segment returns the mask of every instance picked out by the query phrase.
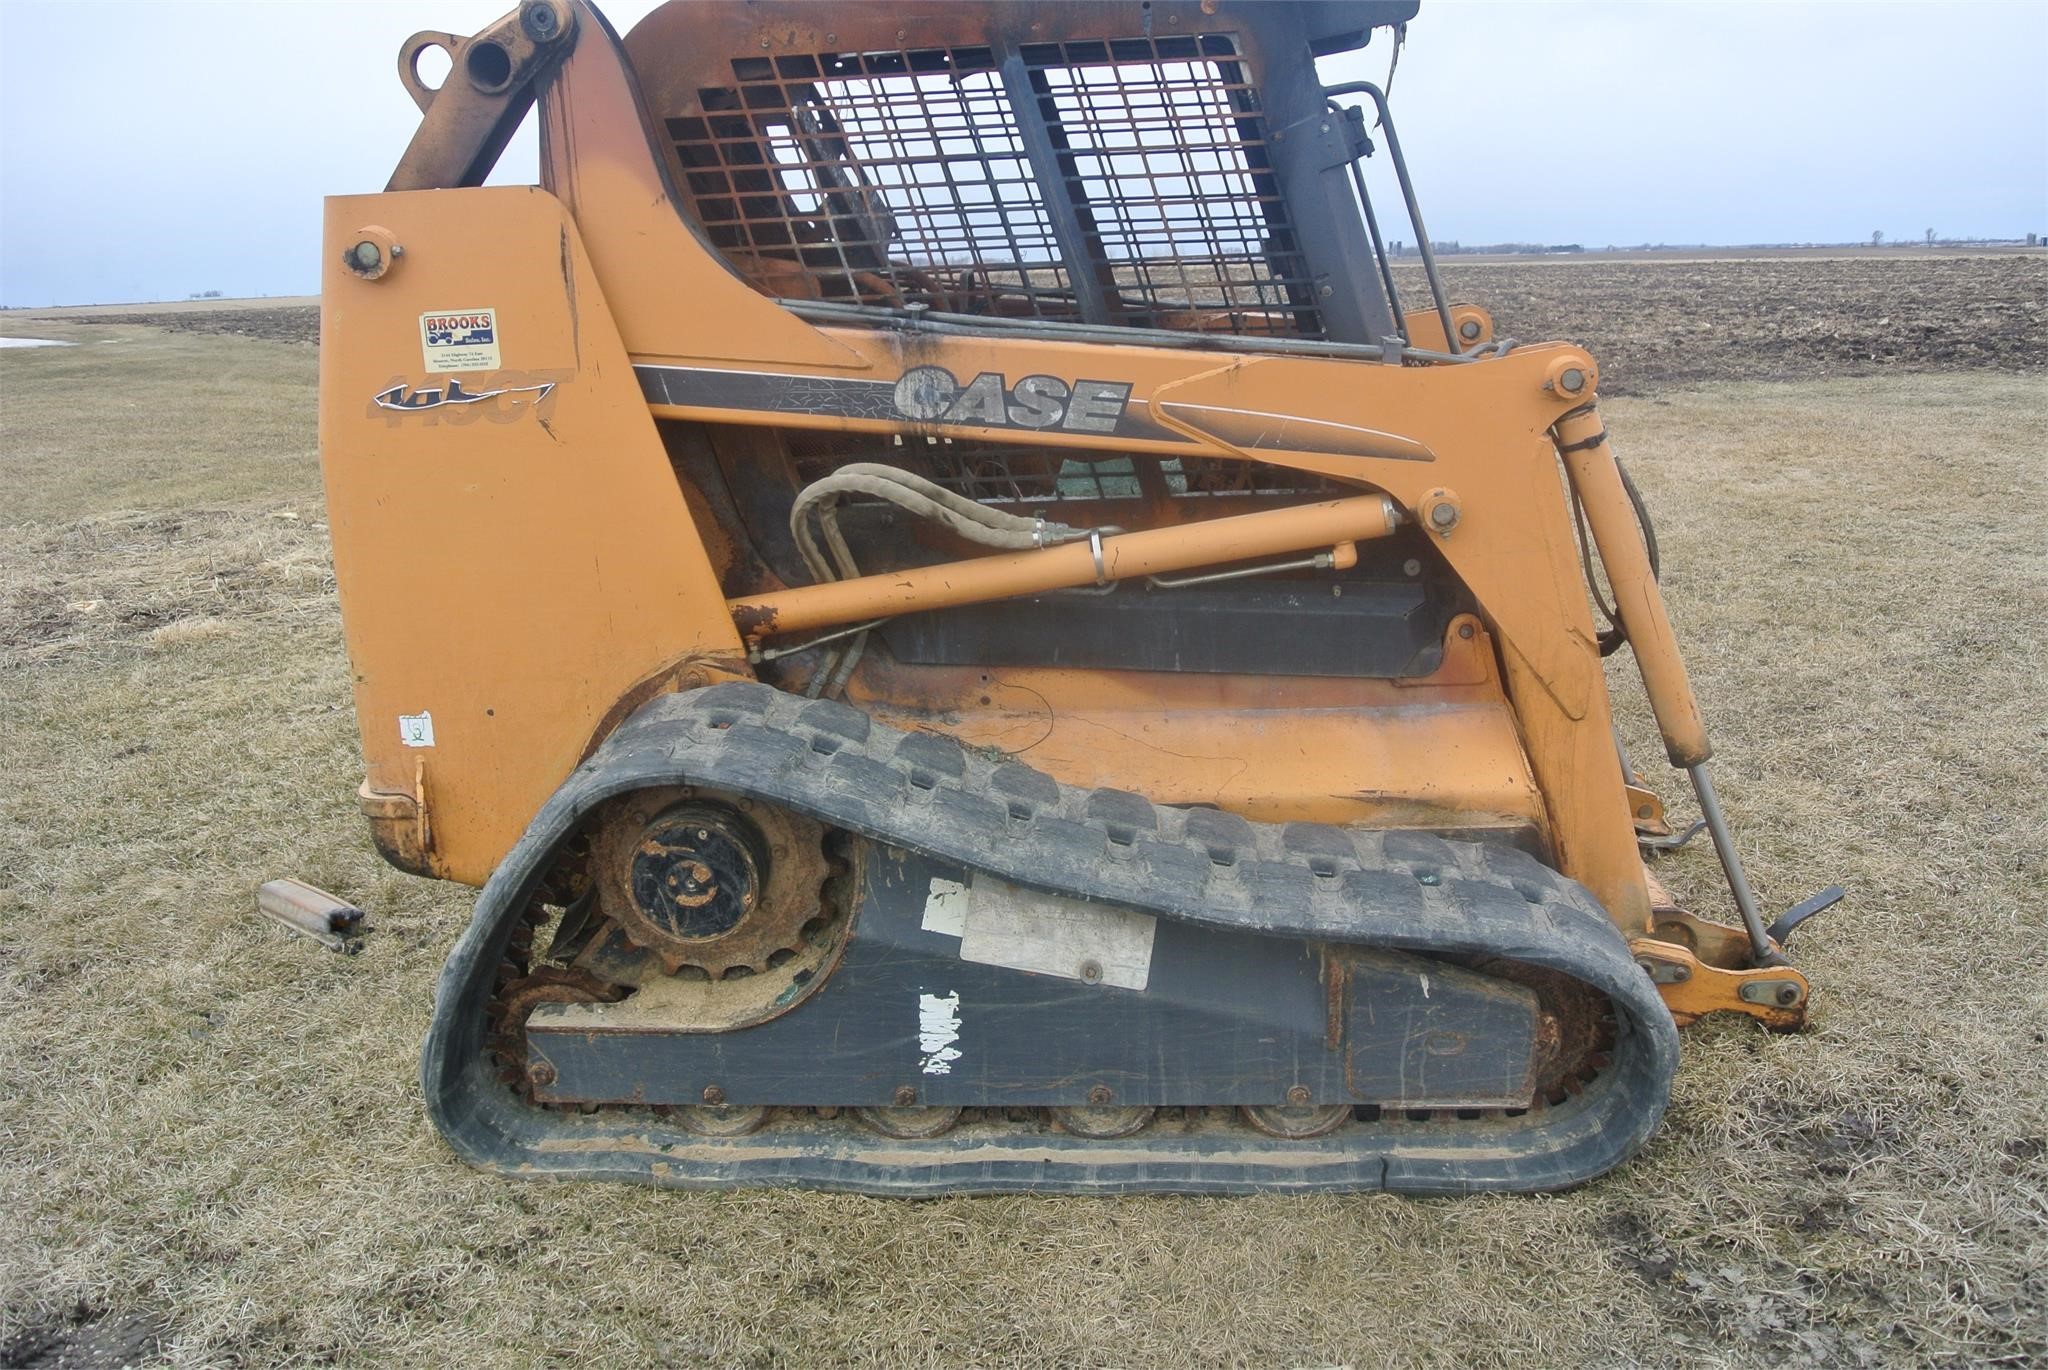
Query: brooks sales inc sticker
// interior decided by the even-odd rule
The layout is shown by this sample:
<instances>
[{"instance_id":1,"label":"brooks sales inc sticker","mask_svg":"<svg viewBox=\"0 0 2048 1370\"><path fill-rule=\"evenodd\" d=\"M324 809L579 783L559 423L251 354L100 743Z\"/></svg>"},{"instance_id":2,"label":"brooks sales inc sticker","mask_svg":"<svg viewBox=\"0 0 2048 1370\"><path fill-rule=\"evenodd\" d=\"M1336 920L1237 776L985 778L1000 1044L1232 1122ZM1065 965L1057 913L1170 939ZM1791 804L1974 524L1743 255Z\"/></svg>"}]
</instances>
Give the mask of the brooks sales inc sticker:
<instances>
[{"instance_id":1,"label":"brooks sales inc sticker","mask_svg":"<svg viewBox=\"0 0 2048 1370\"><path fill-rule=\"evenodd\" d=\"M431 311L420 316L424 365L427 372L447 372L497 370L502 366L498 331L494 308Z\"/></svg>"}]
</instances>

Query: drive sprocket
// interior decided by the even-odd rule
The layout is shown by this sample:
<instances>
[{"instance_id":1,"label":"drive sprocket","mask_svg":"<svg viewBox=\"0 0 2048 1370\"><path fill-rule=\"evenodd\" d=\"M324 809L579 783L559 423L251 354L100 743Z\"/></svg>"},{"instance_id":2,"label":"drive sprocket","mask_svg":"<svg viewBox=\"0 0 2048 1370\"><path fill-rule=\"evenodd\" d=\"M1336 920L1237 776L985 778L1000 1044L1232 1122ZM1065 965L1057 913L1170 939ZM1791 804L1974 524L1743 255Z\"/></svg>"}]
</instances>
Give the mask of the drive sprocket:
<instances>
[{"instance_id":1,"label":"drive sprocket","mask_svg":"<svg viewBox=\"0 0 2048 1370\"><path fill-rule=\"evenodd\" d=\"M566 1004L612 1002L624 997L625 990L575 968L543 966L526 975L506 978L493 999L490 1011L491 1032L486 1042L498 1067L499 1079L530 1095L526 1025L529 1014L544 1003Z\"/></svg>"},{"instance_id":2,"label":"drive sprocket","mask_svg":"<svg viewBox=\"0 0 2048 1370\"><path fill-rule=\"evenodd\" d=\"M691 967L716 980L735 972L764 973L777 955L803 947L803 929L823 912L821 893L829 872L823 824L785 809L745 798L680 785L637 791L614 800L601 816L592 845L599 906L633 944L654 955L671 976Z\"/></svg>"}]
</instances>

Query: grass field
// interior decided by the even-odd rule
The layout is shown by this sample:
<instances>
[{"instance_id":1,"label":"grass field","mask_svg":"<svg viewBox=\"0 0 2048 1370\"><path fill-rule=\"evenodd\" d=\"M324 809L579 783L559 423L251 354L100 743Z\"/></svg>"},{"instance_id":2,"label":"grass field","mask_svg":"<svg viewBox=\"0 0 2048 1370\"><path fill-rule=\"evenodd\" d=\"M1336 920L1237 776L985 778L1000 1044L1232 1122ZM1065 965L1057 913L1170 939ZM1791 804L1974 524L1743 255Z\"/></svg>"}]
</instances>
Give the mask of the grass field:
<instances>
[{"instance_id":1,"label":"grass field","mask_svg":"<svg viewBox=\"0 0 2048 1370\"><path fill-rule=\"evenodd\" d=\"M414 1074L435 968L469 912L469 891L400 877L377 862L355 810L356 740L322 517L313 426L315 351L301 344L9 316L0 329L82 344L0 354L0 982L0 1363L369 1364L1516 1364L2024 1363L2048 1352L2048 666L2048 381L1993 368L1774 383L1674 385L1610 402L1609 421L1660 520L1669 595L1720 750L1719 775L1765 901L1779 907L1837 880L1850 896L1794 945L1819 990L1810 1032L1775 1038L1740 1022L1694 1028L1666 1127L1636 1162L1577 1193L1543 1198L976 1199L908 1203L793 1193L686 1194L510 1183L469 1172L442 1147L423 1114ZM364 952L340 959L253 917L251 887L285 873L332 888L373 911ZM1691 849L1659 863L1680 896L1721 908L1712 856ZM1614 669L1632 752L1658 755L1622 656Z\"/></svg>"}]
</instances>

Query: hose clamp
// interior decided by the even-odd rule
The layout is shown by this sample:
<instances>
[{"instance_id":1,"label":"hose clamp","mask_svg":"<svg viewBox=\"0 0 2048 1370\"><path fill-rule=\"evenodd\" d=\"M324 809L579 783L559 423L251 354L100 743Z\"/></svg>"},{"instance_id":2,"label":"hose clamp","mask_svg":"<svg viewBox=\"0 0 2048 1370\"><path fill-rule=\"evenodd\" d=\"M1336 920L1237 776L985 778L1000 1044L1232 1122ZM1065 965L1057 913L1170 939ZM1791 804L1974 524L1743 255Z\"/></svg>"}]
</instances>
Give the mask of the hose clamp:
<instances>
[{"instance_id":1,"label":"hose clamp","mask_svg":"<svg viewBox=\"0 0 2048 1370\"><path fill-rule=\"evenodd\" d=\"M1088 542L1095 569L1095 582L1098 587L1110 584L1106 571L1103 540L1100 529L1090 529L1088 536Z\"/></svg>"},{"instance_id":2,"label":"hose clamp","mask_svg":"<svg viewBox=\"0 0 2048 1370\"><path fill-rule=\"evenodd\" d=\"M1047 544L1046 540L1047 522L1043 517L1038 517L1034 522L1031 535L1033 546L1039 549L1045 548Z\"/></svg>"}]
</instances>

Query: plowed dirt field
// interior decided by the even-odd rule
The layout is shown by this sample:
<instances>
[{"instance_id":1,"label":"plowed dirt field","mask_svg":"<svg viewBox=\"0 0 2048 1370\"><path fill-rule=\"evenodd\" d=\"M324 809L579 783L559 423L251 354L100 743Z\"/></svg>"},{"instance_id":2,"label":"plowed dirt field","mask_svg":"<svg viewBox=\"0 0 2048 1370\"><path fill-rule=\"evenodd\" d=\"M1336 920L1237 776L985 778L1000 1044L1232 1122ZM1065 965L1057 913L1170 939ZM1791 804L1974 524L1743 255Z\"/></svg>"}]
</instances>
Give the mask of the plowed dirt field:
<instances>
[{"instance_id":1,"label":"plowed dirt field","mask_svg":"<svg viewBox=\"0 0 2048 1370\"><path fill-rule=\"evenodd\" d=\"M1602 393L1612 396L1718 380L1787 380L1953 369L2039 372L2048 368L2048 254L1791 256L1701 260L1588 258L1444 259L1441 274L1452 300L1480 305L1493 313L1499 334L1527 342L1560 338L1588 346L1603 368ZM136 307L100 316L107 322L146 323L166 329L311 344L318 341L318 306L240 301L231 307L182 306L173 311ZM1424 307L1428 299L1420 265L1408 260L1396 274L1405 308ZM91 313L69 312L77 322L96 321Z\"/></svg>"}]
</instances>

